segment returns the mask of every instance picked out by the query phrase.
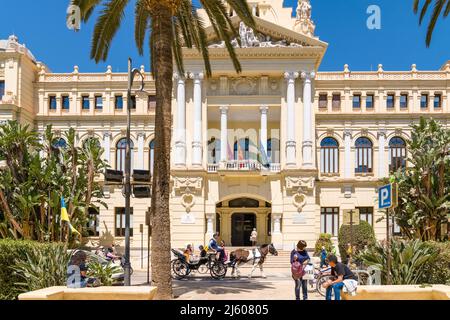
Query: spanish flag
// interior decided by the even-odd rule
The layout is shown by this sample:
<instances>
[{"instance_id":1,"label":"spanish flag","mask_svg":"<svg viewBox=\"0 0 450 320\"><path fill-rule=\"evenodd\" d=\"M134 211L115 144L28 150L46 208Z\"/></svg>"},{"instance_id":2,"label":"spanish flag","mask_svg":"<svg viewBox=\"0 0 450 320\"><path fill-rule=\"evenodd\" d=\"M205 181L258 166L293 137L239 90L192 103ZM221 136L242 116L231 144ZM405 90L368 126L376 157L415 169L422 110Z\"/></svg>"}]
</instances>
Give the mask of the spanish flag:
<instances>
[{"instance_id":1,"label":"spanish flag","mask_svg":"<svg viewBox=\"0 0 450 320\"><path fill-rule=\"evenodd\" d=\"M75 233L81 236L81 234L71 225L68 214L64 198L65 197L61 197L61 223L66 222L67 222L68 225L71 232L71 233Z\"/></svg>"}]
</instances>

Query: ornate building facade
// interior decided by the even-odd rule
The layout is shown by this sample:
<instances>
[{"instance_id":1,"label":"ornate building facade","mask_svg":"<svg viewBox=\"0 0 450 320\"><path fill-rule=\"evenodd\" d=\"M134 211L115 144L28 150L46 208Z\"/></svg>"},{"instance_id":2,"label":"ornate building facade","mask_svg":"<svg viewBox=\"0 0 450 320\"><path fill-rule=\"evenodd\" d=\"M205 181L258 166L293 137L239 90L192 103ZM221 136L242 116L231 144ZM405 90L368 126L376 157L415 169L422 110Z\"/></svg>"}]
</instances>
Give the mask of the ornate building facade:
<instances>
[{"instance_id":1,"label":"ornate building facade","mask_svg":"<svg viewBox=\"0 0 450 320\"><path fill-rule=\"evenodd\" d=\"M218 231L229 246L249 246L250 231L255 227L258 232L258 243L272 242L279 248L288 250L302 237L311 246L322 232L337 235L345 209L360 209L360 218L372 224L379 240L386 236L385 222L376 222L384 213L377 210L377 190L381 179L400 166L408 166L406 141L410 136L410 124L417 122L421 116L436 118L446 125L450 126L450 60L439 70L421 71L414 65L406 71L384 71L382 64L374 72L353 72L347 64L341 72L317 72L328 45L316 36L309 0L300 0L294 18L291 8L283 8L281 0L249 1L256 21L256 30L246 27L231 10L230 18L240 33L241 45L233 41L243 69L242 74L236 74L222 43L216 40L212 27L207 29L213 76L206 79L201 57L196 50L185 49L183 53L187 74L174 74L171 197L171 236L174 247L181 247L188 243L201 244L208 240L213 232ZM53 73L13 37L0 42L0 116L2 120L13 119L32 124L40 134L48 123L61 132L70 127L76 128L78 143L95 136L100 140L105 151L103 156L113 169L122 170L124 165L126 110L132 107L132 160L134 169L152 170L154 158L154 135L155 89L151 73L146 73L146 92L139 92L137 87L130 107L126 101L127 74L114 73L110 67L103 73L83 73L76 67L67 73ZM104 186L108 209L101 209L93 229L93 239L109 232L120 242L124 238L124 200L120 186ZM147 228L140 229L150 204L148 199L132 199L133 255L139 257L141 236L146 240Z\"/></svg>"}]
</instances>

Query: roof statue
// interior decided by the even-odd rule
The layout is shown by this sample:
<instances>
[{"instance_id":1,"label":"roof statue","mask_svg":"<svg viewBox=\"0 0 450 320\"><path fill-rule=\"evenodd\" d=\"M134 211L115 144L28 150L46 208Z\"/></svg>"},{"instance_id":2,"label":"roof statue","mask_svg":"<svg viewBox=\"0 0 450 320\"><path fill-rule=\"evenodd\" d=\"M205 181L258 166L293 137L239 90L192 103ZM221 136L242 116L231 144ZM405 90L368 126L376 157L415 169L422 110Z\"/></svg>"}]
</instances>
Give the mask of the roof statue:
<instances>
[{"instance_id":1,"label":"roof statue","mask_svg":"<svg viewBox=\"0 0 450 320\"><path fill-rule=\"evenodd\" d=\"M310 0L298 0L298 4L296 12L296 20L294 26L294 31L298 32L310 37L314 37L315 25L311 17L312 6L311 5Z\"/></svg>"}]
</instances>

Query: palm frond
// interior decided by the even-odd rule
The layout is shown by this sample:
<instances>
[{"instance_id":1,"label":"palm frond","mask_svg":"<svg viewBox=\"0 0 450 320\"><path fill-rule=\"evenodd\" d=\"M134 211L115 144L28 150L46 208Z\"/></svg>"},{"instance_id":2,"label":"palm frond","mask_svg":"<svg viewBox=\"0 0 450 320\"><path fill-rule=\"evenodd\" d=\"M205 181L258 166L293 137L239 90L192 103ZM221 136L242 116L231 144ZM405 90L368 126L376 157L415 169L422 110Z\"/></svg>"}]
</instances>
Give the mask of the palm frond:
<instances>
[{"instance_id":1,"label":"palm frond","mask_svg":"<svg viewBox=\"0 0 450 320\"><path fill-rule=\"evenodd\" d=\"M150 23L150 13L148 9L148 4L147 0L140 0L136 3L135 12L135 39L139 54L143 56L144 50L144 43L147 31L148 31Z\"/></svg>"}]
</instances>

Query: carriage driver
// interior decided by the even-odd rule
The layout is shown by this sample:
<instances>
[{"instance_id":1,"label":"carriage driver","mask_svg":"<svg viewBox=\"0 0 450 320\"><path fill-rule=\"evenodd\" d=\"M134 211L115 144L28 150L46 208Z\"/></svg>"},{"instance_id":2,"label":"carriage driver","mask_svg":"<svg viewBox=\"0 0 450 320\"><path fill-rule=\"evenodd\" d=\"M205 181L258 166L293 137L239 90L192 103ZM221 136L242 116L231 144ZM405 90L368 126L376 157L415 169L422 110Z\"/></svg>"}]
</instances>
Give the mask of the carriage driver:
<instances>
[{"instance_id":1,"label":"carriage driver","mask_svg":"<svg viewBox=\"0 0 450 320\"><path fill-rule=\"evenodd\" d=\"M224 261L225 257L225 252L223 247L219 246L219 244L218 243L220 234L217 232L213 234L213 238L210 240L209 244L209 248L215 251L217 252L215 253L219 253L219 259L222 261Z\"/></svg>"}]
</instances>

